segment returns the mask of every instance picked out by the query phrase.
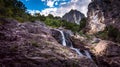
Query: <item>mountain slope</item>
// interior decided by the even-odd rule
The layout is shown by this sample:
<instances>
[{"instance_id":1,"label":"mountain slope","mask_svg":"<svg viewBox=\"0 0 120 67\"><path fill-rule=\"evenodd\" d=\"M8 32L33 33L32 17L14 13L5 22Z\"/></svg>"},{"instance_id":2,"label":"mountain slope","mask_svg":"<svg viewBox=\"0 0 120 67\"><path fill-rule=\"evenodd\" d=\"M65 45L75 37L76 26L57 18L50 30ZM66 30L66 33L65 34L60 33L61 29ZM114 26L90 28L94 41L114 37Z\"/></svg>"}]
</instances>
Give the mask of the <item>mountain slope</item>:
<instances>
[{"instance_id":1,"label":"mountain slope","mask_svg":"<svg viewBox=\"0 0 120 67\"><path fill-rule=\"evenodd\" d=\"M71 11L65 14L62 18L62 19L67 21L70 22L78 24L80 24L81 19L85 17L84 14L83 14L80 12L76 10L71 10Z\"/></svg>"}]
</instances>

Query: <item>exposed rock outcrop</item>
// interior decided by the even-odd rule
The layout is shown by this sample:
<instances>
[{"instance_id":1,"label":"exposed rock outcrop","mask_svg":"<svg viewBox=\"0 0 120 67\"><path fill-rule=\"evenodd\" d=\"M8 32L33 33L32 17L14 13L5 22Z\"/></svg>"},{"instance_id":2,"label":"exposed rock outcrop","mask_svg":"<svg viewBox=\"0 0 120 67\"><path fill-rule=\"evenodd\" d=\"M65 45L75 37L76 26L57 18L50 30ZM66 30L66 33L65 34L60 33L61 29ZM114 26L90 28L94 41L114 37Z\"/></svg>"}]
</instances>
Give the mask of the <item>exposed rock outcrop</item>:
<instances>
[{"instance_id":1,"label":"exposed rock outcrop","mask_svg":"<svg viewBox=\"0 0 120 67\"><path fill-rule=\"evenodd\" d=\"M95 55L96 59L96 61L99 67L120 67L120 44L117 44L113 42L109 41L102 40L97 44L96 45L93 49L92 47L93 53Z\"/></svg>"},{"instance_id":2,"label":"exposed rock outcrop","mask_svg":"<svg viewBox=\"0 0 120 67\"><path fill-rule=\"evenodd\" d=\"M87 46L87 45L82 42L81 42L80 38L77 38L73 36L72 38L71 36L71 39L75 48L78 48L82 50L86 50L87 48L84 47Z\"/></svg>"},{"instance_id":3,"label":"exposed rock outcrop","mask_svg":"<svg viewBox=\"0 0 120 67\"><path fill-rule=\"evenodd\" d=\"M89 59L85 57L79 57L75 52L70 49L66 47L61 46L52 36L50 29L45 25L41 22L38 21L31 23L32 22L20 23L18 21L10 19L0 19L0 66L3 67L89 67L96 67L96 65Z\"/></svg>"},{"instance_id":4,"label":"exposed rock outcrop","mask_svg":"<svg viewBox=\"0 0 120 67\"><path fill-rule=\"evenodd\" d=\"M81 19L86 17L84 16L85 15L80 12L76 10L71 10L71 11L65 14L62 18L62 19L67 21L70 22L78 24L80 24Z\"/></svg>"},{"instance_id":5,"label":"exposed rock outcrop","mask_svg":"<svg viewBox=\"0 0 120 67\"><path fill-rule=\"evenodd\" d=\"M96 33L100 31L103 31L104 30L106 26L112 25L114 27L119 29L120 31L120 7L117 6L120 6L120 0L91 0L93 1L89 4L88 9L88 19L87 32L88 30L90 34L92 34Z\"/></svg>"}]
</instances>

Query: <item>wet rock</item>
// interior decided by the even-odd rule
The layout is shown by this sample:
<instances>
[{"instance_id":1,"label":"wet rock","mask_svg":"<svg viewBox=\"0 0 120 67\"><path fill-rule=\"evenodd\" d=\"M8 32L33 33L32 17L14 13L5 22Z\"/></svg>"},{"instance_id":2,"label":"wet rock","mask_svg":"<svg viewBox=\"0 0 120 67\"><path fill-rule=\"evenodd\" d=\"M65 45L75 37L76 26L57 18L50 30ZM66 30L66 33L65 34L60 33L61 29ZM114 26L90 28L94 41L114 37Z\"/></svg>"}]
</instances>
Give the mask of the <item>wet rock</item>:
<instances>
[{"instance_id":1,"label":"wet rock","mask_svg":"<svg viewBox=\"0 0 120 67\"><path fill-rule=\"evenodd\" d=\"M58 42L58 43L62 44L62 38L60 37L62 37L61 33L57 30L55 29L51 29L52 35Z\"/></svg>"},{"instance_id":2,"label":"wet rock","mask_svg":"<svg viewBox=\"0 0 120 67\"><path fill-rule=\"evenodd\" d=\"M64 35L65 35L65 37L66 41L65 39L66 45L68 47L72 47L72 43L70 38L73 34L71 31L62 29L60 29L61 30L62 30ZM59 29L52 29L51 28L52 34L52 35L61 45L62 43L62 36L60 32Z\"/></svg>"},{"instance_id":3,"label":"wet rock","mask_svg":"<svg viewBox=\"0 0 120 67\"><path fill-rule=\"evenodd\" d=\"M87 46L87 45L83 43L80 39L81 38L77 38L73 36L72 38L71 36L71 39L75 48L78 48L82 50L86 50L87 48L84 47Z\"/></svg>"}]
</instances>

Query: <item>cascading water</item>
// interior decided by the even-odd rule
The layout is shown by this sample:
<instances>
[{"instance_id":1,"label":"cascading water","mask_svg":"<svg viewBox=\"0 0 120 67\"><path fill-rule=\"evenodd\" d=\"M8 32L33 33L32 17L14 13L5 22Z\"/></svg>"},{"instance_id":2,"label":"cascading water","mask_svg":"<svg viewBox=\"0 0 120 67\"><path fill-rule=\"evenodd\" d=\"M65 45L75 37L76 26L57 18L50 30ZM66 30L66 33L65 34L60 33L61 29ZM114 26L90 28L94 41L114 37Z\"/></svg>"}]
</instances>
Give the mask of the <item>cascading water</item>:
<instances>
[{"instance_id":1,"label":"cascading water","mask_svg":"<svg viewBox=\"0 0 120 67\"><path fill-rule=\"evenodd\" d=\"M91 59L92 59L88 51L86 50L84 50L85 55L83 55L80 51L80 49L74 48L72 44L70 47L70 48L75 51L76 51L76 53L80 56L86 56ZM66 38L65 37L64 32L58 29L56 30L59 31L62 37L62 44L63 46L67 46L66 42Z\"/></svg>"},{"instance_id":2,"label":"cascading water","mask_svg":"<svg viewBox=\"0 0 120 67\"><path fill-rule=\"evenodd\" d=\"M66 44L65 39L66 41L63 31L59 30L57 30L61 33L62 37L62 45L65 46L66 46Z\"/></svg>"},{"instance_id":3,"label":"cascading water","mask_svg":"<svg viewBox=\"0 0 120 67\"><path fill-rule=\"evenodd\" d=\"M80 49L75 48L71 47L72 50L76 51L76 52L79 56L83 56L83 55L80 51Z\"/></svg>"},{"instance_id":4,"label":"cascading water","mask_svg":"<svg viewBox=\"0 0 120 67\"><path fill-rule=\"evenodd\" d=\"M94 62L94 61L91 56L89 52L86 50L85 49L82 53L80 50L81 49L74 48L71 41L70 42L70 49L74 50L79 56L85 56L90 59ZM66 39L67 39L67 38L62 30L57 29L55 30L59 31L62 37L62 43L60 43L64 46L65 46L69 47Z\"/></svg>"},{"instance_id":5,"label":"cascading water","mask_svg":"<svg viewBox=\"0 0 120 67\"><path fill-rule=\"evenodd\" d=\"M63 31L59 30L57 30L61 33L62 37L62 44L63 46L67 46L66 43L65 35L64 35ZM73 46L72 44L70 48L75 51L76 51L76 52L79 56L83 56L83 55L80 51L79 49L73 47Z\"/></svg>"},{"instance_id":6,"label":"cascading water","mask_svg":"<svg viewBox=\"0 0 120 67\"><path fill-rule=\"evenodd\" d=\"M88 58L92 59L88 51L86 50L84 50L85 53Z\"/></svg>"}]
</instances>

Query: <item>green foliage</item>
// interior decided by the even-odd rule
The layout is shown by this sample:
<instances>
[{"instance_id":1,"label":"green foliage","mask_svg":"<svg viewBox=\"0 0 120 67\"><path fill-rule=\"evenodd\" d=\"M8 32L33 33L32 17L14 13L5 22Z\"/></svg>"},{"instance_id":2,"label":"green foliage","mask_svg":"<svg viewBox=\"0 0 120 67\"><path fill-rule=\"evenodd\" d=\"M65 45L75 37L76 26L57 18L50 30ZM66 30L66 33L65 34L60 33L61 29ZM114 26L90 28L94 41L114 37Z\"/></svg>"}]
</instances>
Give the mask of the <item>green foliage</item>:
<instances>
[{"instance_id":1,"label":"green foliage","mask_svg":"<svg viewBox=\"0 0 120 67\"><path fill-rule=\"evenodd\" d=\"M38 43L33 41L32 43L31 41L32 46L37 47L39 47Z\"/></svg>"},{"instance_id":2,"label":"green foliage","mask_svg":"<svg viewBox=\"0 0 120 67\"><path fill-rule=\"evenodd\" d=\"M78 33L80 36L84 36L84 33L81 31L78 32Z\"/></svg>"},{"instance_id":3,"label":"green foliage","mask_svg":"<svg viewBox=\"0 0 120 67\"><path fill-rule=\"evenodd\" d=\"M23 21L27 19L28 18L28 14L24 11L26 11L26 7L25 6L21 1L17 0L0 0L0 17L7 18L14 18L20 21Z\"/></svg>"},{"instance_id":4,"label":"green foliage","mask_svg":"<svg viewBox=\"0 0 120 67\"><path fill-rule=\"evenodd\" d=\"M110 37L115 41L120 42L120 31L116 28L110 25L110 26L107 27L108 33L109 38Z\"/></svg>"},{"instance_id":5,"label":"green foliage","mask_svg":"<svg viewBox=\"0 0 120 67\"><path fill-rule=\"evenodd\" d=\"M84 19L81 19L80 24L80 28L79 29L81 30L85 28L86 26L86 18L82 18Z\"/></svg>"},{"instance_id":6,"label":"green foliage","mask_svg":"<svg viewBox=\"0 0 120 67\"><path fill-rule=\"evenodd\" d=\"M54 19L54 16L52 14L48 14L50 15L46 16L52 19Z\"/></svg>"},{"instance_id":7,"label":"green foliage","mask_svg":"<svg viewBox=\"0 0 120 67\"><path fill-rule=\"evenodd\" d=\"M120 42L120 31L116 28L111 25L110 25L106 27L104 31L101 31L96 34L96 36L102 38L100 39L104 39L111 40L116 42Z\"/></svg>"},{"instance_id":8,"label":"green foliage","mask_svg":"<svg viewBox=\"0 0 120 67\"><path fill-rule=\"evenodd\" d=\"M62 24L63 23L59 21L61 20L54 19L50 19L52 18L47 17L45 21L45 24L52 27L60 27Z\"/></svg>"},{"instance_id":9,"label":"green foliage","mask_svg":"<svg viewBox=\"0 0 120 67\"><path fill-rule=\"evenodd\" d=\"M74 32L78 32L79 30L79 25L75 24L76 23L72 23L65 21L63 21L63 25L61 25L67 29L69 29L73 31Z\"/></svg>"},{"instance_id":10,"label":"green foliage","mask_svg":"<svg viewBox=\"0 0 120 67\"><path fill-rule=\"evenodd\" d=\"M69 29L73 31L74 32L80 31L79 30L79 25L78 25L74 23L68 22L64 20L59 20L59 18L48 16L47 16L44 22L45 22L46 25L56 28L60 27L64 27L65 29Z\"/></svg>"},{"instance_id":11,"label":"green foliage","mask_svg":"<svg viewBox=\"0 0 120 67\"><path fill-rule=\"evenodd\" d=\"M113 27L113 25L112 27L111 25L107 27L108 32L108 36L111 37L116 38L118 33L118 29Z\"/></svg>"},{"instance_id":12,"label":"green foliage","mask_svg":"<svg viewBox=\"0 0 120 67\"><path fill-rule=\"evenodd\" d=\"M105 31L101 31L96 34L95 35L95 36L100 38L103 39L108 39L108 31L104 30Z\"/></svg>"}]
</instances>

